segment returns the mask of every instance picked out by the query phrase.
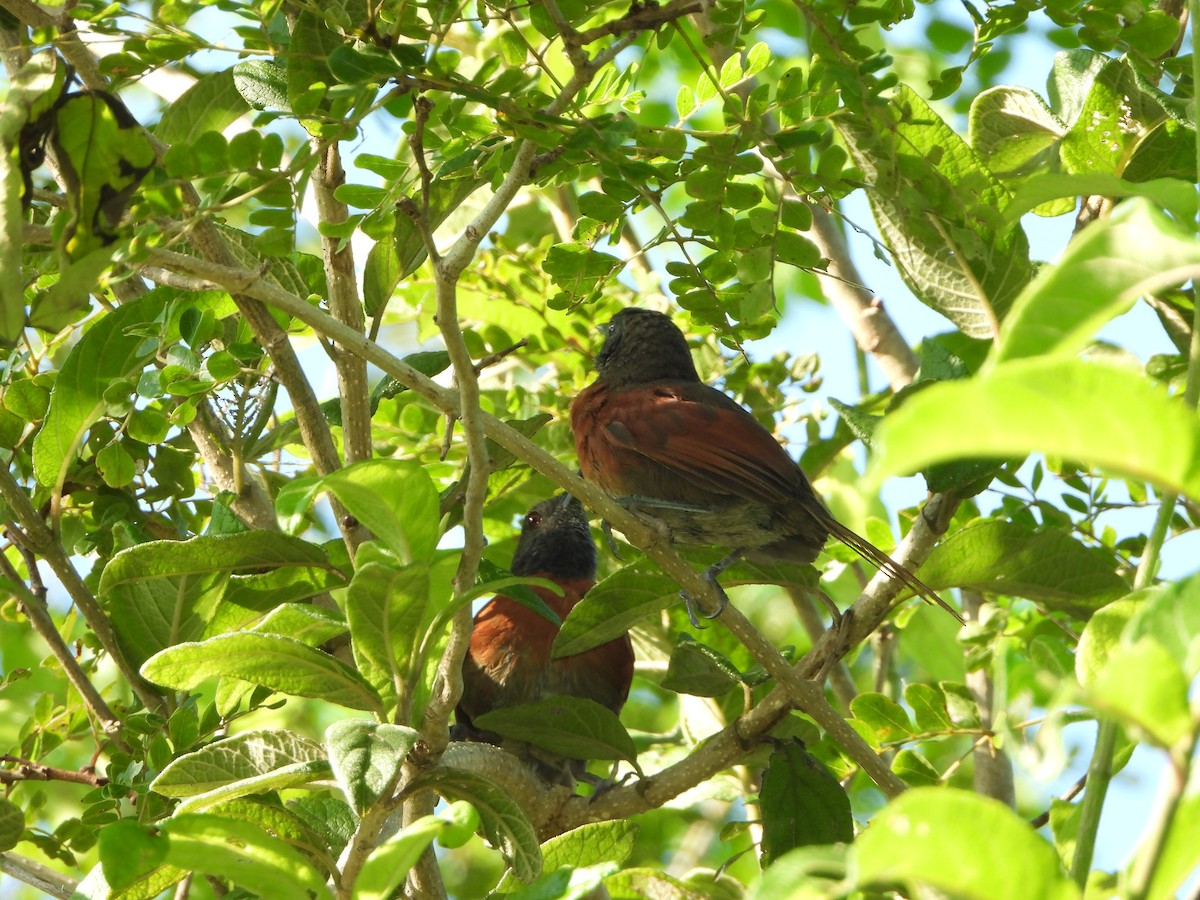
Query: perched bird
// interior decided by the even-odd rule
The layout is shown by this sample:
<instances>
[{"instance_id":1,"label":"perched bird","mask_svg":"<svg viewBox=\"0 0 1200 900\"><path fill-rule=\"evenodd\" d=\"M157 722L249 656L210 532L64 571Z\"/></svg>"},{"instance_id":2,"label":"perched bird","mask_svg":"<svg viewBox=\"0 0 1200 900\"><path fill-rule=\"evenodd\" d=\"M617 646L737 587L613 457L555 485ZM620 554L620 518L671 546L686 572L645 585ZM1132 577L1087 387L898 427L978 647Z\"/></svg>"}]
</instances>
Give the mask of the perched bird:
<instances>
[{"instance_id":1,"label":"perched bird","mask_svg":"<svg viewBox=\"0 0 1200 900\"><path fill-rule=\"evenodd\" d=\"M551 648L560 628L549 620L507 596L497 595L474 616L474 627L463 669L464 689L456 714L455 738L500 743L498 735L475 728L471 720L493 710L570 694L592 700L619 714L629 694L635 660L628 634L573 656L551 660ZM545 587L530 586L560 618L564 618L596 581L597 552L583 507L577 499L565 493L535 505L524 517L522 531L511 565L512 574L549 579L562 589L562 597ZM524 744L511 748L547 780L569 784L584 775L583 761L565 760Z\"/></svg>"},{"instance_id":2,"label":"perched bird","mask_svg":"<svg viewBox=\"0 0 1200 900\"><path fill-rule=\"evenodd\" d=\"M598 379L576 397L570 410L581 474L631 509L663 520L678 544L729 547L733 552L706 571L705 577L718 588L716 576L742 556L757 562L813 562L831 534L923 597L962 617L911 573L832 516L801 470L771 434L740 405L724 393L701 382L684 335L666 315L646 309L627 308L617 313L605 329L606 337L595 362ZM690 598L686 598L690 620L698 626ZM723 594L719 609L708 617L721 614L727 602Z\"/></svg>"}]
</instances>

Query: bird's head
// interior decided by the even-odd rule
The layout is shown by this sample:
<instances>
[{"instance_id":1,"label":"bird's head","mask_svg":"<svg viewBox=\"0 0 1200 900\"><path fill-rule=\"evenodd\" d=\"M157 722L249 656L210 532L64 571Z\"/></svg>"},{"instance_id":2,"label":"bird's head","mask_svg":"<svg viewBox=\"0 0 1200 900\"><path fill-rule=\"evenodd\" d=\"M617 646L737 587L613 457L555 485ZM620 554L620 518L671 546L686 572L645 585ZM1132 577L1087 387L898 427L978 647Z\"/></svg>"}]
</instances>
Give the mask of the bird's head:
<instances>
[{"instance_id":1,"label":"bird's head","mask_svg":"<svg viewBox=\"0 0 1200 900\"><path fill-rule=\"evenodd\" d=\"M510 570L516 575L528 575L542 573L561 578L595 578L598 561L597 552L583 507L579 500L566 492L534 505L522 519L522 531Z\"/></svg>"},{"instance_id":2,"label":"bird's head","mask_svg":"<svg viewBox=\"0 0 1200 900\"><path fill-rule=\"evenodd\" d=\"M700 381L685 336L667 315L652 310L635 307L629 307L618 312L602 330L605 336L603 345L595 360L596 368L602 381L611 387L623 387L663 380Z\"/></svg>"}]
</instances>

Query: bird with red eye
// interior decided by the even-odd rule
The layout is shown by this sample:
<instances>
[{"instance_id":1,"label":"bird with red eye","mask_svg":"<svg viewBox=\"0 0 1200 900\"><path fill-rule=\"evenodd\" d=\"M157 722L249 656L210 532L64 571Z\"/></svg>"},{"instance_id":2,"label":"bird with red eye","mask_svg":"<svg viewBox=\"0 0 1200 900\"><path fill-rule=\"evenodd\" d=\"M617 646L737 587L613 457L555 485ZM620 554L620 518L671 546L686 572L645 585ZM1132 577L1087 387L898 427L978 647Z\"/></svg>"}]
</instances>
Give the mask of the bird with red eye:
<instances>
[{"instance_id":1,"label":"bird with red eye","mask_svg":"<svg viewBox=\"0 0 1200 900\"><path fill-rule=\"evenodd\" d=\"M478 611L463 668L464 690L456 712L455 738L501 744L499 736L475 727L472 720L490 711L564 695L577 696L597 702L618 715L628 698L635 660L628 634L576 655L552 660L550 652L560 626L508 596L497 595ZM523 519L522 530L510 569L514 575L547 579L562 589L561 597L548 587L529 586L562 620L596 582L598 556L584 509L577 499L566 493L534 505ZM570 785L586 776L585 764L579 760L567 760L525 744L507 746L547 781Z\"/></svg>"},{"instance_id":2,"label":"bird with red eye","mask_svg":"<svg viewBox=\"0 0 1200 900\"><path fill-rule=\"evenodd\" d=\"M961 616L903 566L832 517L800 468L766 428L730 396L700 381L684 334L666 315L646 308L625 308L603 329L606 338L595 360L598 378L571 403L571 422L582 475L633 511L664 521L677 544L727 547L732 551L703 574L721 593L720 607L705 618L719 616L728 602L716 578L741 557L757 562L812 563L831 534L927 600L943 606L961 623ZM685 596L691 624L701 627L691 599Z\"/></svg>"}]
</instances>

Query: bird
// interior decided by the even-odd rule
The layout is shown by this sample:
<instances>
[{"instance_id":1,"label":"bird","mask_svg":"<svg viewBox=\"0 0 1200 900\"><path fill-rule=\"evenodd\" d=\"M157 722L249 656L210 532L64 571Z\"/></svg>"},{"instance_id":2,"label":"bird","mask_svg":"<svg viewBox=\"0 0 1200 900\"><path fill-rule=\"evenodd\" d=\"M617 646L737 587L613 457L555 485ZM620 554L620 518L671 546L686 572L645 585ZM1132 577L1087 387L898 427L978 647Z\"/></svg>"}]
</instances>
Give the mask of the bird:
<instances>
[{"instance_id":1,"label":"bird","mask_svg":"<svg viewBox=\"0 0 1200 900\"><path fill-rule=\"evenodd\" d=\"M498 735L475 727L473 720L490 711L569 694L591 700L619 715L628 697L634 669L634 655L628 634L573 656L551 659L551 649L560 626L508 596L497 595L478 611L463 667L463 692L456 711L455 739L502 744ZM522 530L510 569L514 575L544 578L559 586L562 596L543 586L529 586L560 618L564 618L596 582L598 556L583 506L573 495L563 493L534 505L522 519ZM525 744L506 745L546 781L569 785L588 778L583 760L567 760Z\"/></svg>"},{"instance_id":2,"label":"bird","mask_svg":"<svg viewBox=\"0 0 1200 900\"><path fill-rule=\"evenodd\" d=\"M601 328L605 340L594 362L598 378L574 398L569 415L582 475L632 511L658 518L668 527L675 544L727 547L732 552L706 570L704 577L719 591L717 611L703 613L704 618L716 618L729 603L716 577L740 558L762 563L809 563L815 560L831 535L927 600L945 608L961 623L963 618L911 572L834 518L797 464L767 429L733 398L700 380L685 336L666 314L639 307L626 307ZM691 597L683 594L692 626L701 627Z\"/></svg>"}]
</instances>

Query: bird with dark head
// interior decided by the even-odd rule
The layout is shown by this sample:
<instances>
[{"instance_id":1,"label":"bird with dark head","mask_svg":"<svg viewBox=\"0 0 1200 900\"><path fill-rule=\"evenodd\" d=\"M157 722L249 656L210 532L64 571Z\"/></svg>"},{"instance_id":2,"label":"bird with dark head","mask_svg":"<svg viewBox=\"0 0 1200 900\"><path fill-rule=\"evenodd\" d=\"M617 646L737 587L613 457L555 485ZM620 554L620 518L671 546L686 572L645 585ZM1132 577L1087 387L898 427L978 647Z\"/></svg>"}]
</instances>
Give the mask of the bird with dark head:
<instances>
[{"instance_id":1,"label":"bird with dark head","mask_svg":"<svg viewBox=\"0 0 1200 900\"><path fill-rule=\"evenodd\" d=\"M463 669L464 689L456 714L455 738L500 744L499 735L476 728L471 720L494 710L569 694L592 700L619 714L629 694L635 660L628 634L576 655L552 660L550 651L560 628L538 613L504 595L497 595L477 613ZM597 552L583 507L577 499L565 493L535 505L523 519L522 530L510 569L514 575L545 578L563 590L560 596L547 587L529 586L560 618L564 618L596 582ZM585 764L579 760L566 760L523 743L505 747L523 759L548 782L571 784L585 774Z\"/></svg>"},{"instance_id":2,"label":"bird with dark head","mask_svg":"<svg viewBox=\"0 0 1200 900\"><path fill-rule=\"evenodd\" d=\"M832 516L802 471L767 429L731 397L700 381L685 336L666 315L649 309L627 308L617 313L605 329L605 341L595 360L598 379L576 397L571 408L571 424L583 476L631 509L663 520L677 544L727 547L733 551L704 574L720 590L716 577L740 557L759 562L812 563L831 534L926 599L947 608L961 623L961 616L906 569ZM687 608L693 624L699 626L690 600ZM722 591L720 608L708 617L719 615L727 602Z\"/></svg>"}]
</instances>

